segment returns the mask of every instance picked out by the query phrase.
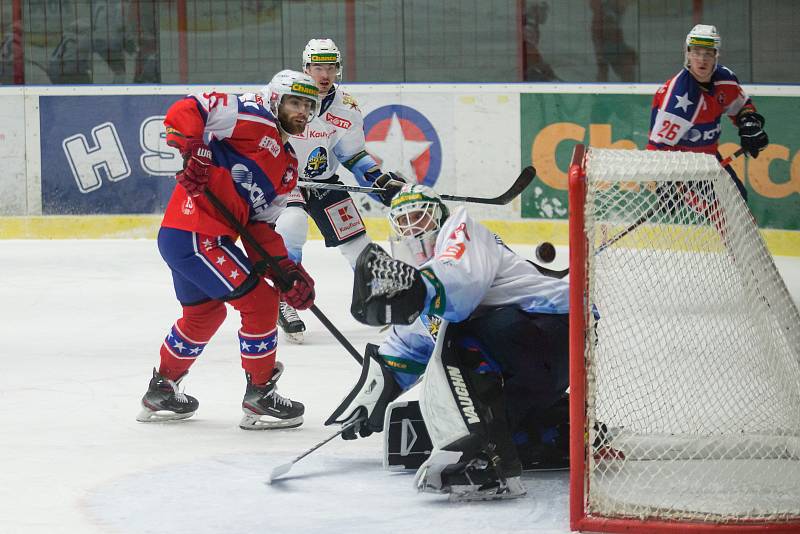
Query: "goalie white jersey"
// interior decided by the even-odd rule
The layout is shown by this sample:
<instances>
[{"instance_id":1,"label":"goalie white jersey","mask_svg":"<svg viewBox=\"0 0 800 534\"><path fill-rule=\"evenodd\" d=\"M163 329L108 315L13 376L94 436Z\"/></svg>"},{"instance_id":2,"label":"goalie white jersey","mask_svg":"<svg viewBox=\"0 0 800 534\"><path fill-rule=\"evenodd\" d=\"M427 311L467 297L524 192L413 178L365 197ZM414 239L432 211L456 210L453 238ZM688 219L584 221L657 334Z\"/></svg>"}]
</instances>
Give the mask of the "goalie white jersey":
<instances>
[{"instance_id":1,"label":"goalie white jersey","mask_svg":"<svg viewBox=\"0 0 800 534\"><path fill-rule=\"evenodd\" d=\"M484 226L471 218L464 208L455 209L438 234L433 258L421 268L427 291L427 297L423 315L409 326L395 325L378 351L396 372L396 379L404 389L409 387L423 371L434 347L434 337L440 320L459 322L488 310L505 306L515 306L530 313L567 314L569 310L569 287L567 281L542 275L533 264L515 253Z\"/></svg>"}]
</instances>

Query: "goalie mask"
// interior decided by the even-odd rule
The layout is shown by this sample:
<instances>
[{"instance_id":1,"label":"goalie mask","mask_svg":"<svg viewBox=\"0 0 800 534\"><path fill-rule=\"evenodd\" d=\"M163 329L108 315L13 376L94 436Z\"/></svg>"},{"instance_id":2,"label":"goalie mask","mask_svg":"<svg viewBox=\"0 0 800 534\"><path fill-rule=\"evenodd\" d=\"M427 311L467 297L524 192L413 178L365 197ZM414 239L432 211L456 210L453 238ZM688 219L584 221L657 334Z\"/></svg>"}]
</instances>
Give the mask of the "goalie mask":
<instances>
[{"instance_id":1,"label":"goalie mask","mask_svg":"<svg viewBox=\"0 0 800 534\"><path fill-rule=\"evenodd\" d=\"M435 244L440 230L444 222L449 215L449 211L437 193L430 187L418 184L407 184L393 198L388 216L394 235L391 240L393 255L418 267L428 262L434 255Z\"/></svg>"},{"instance_id":2,"label":"goalie mask","mask_svg":"<svg viewBox=\"0 0 800 534\"><path fill-rule=\"evenodd\" d=\"M314 80L307 74L291 70L284 70L277 73L262 91L262 98L269 103L269 108L273 115L280 120L282 106L288 104L285 100L289 97L298 97L311 102L310 111L307 116L306 124L312 121L320 105L319 90ZM292 129L281 123L282 128L290 133Z\"/></svg>"}]
</instances>

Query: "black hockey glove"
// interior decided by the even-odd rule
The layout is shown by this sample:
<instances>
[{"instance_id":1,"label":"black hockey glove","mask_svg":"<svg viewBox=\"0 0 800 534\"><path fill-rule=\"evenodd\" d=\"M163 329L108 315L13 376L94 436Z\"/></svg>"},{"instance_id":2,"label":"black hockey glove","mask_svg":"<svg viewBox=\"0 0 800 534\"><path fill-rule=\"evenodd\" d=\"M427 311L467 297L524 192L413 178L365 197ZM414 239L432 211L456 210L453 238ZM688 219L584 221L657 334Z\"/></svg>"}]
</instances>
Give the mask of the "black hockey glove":
<instances>
[{"instance_id":1,"label":"black hockey glove","mask_svg":"<svg viewBox=\"0 0 800 534\"><path fill-rule=\"evenodd\" d=\"M385 191L380 194L381 202L388 207L391 203L392 198L394 197L407 182L407 181L401 174L394 172L388 172L380 175L374 182L375 187L383 188Z\"/></svg>"},{"instance_id":2,"label":"black hockey glove","mask_svg":"<svg viewBox=\"0 0 800 534\"><path fill-rule=\"evenodd\" d=\"M419 271L413 267L388 255L378 244L371 243L359 255L355 269L351 313L355 319L364 324L375 326L390 324L411 324L418 318L424 306L427 291Z\"/></svg>"},{"instance_id":3,"label":"black hockey glove","mask_svg":"<svg viewBox=\"0 0 800 534\"><path fill-rule=\"evenodd\" d=\"M760 151L764 150L768 146L769 142L768 136L763 129L765 122L764 116L754 112L740 114L737 118L737 123L739 130L740 141L741 145L751 157L757 158Z\"/></svg>"},{"instance_id":4,"label":"black hockey glove","mask_svg":"<svg viewBox=\"0 0 800 534\"><path fill-rule=\"evenodd\" d=\"M393 375L378 353L378 346L373 344L367 344L361 374L357 383L336 409L326 421L324 425L339 424L345 424L355 421L359 421L342 433L343 439L350 440L371 435L374 432L379 432L383 430L385 414L388 405L399 396L402 390L395 380Z\"/></svg>"}]
</instances>

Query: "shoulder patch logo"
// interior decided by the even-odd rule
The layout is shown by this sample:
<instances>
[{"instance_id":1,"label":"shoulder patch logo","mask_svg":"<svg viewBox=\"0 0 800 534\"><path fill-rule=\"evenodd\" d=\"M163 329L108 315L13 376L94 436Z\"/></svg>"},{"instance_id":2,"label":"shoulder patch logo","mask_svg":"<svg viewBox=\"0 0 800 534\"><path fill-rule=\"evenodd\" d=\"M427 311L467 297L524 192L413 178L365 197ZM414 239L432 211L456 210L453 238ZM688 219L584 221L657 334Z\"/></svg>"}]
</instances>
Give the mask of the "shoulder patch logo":
<instances>
[{"instance_id":1,"label":"shoulder patch logo","mask_svg":"<svg viewBox=\"0 0 800 534\"><path fill-rule=\"evenodd\" d=\"M264 136L259 143L259 147L267 150L271 153L273 157L278 157L281 148L279 143L275 139L270 136Z\"/></svg>"},{"instance_id":2,"label":"shoulder patch logo","mask_svg":"<svg viewBox=\"0 0 800 534\"><path fill-rule=\"evenodd\" d=\"M325 120L337 127L344 129L348 129L352 126L352 122L343 118L337 116L329 112L327 112L325 116Z\"/></svg>"},{"instance_id":3,"label":"shoulder patch logo","mask_svg":"<svg viewBox=\"0 0 800 534\"><path fill-rule=\"evenodd\" d=\"M352 109L359 109L358 104L358 102L351 95L347 93L343 93L342 97L342 101L344 105L348 105Z\"/></svg>"},{"instance_id":4,"label":"shoulder patch logo","mask_svg":"<svg viewBox=\"0 0 800 534\"><path fill-rule=\"evenodd\" d=\"M184 215L190 215L194 213L194 204L192 200L191 196L187 196L186 200L182 206L181 210Z\"/></svg>"}]
</instances>

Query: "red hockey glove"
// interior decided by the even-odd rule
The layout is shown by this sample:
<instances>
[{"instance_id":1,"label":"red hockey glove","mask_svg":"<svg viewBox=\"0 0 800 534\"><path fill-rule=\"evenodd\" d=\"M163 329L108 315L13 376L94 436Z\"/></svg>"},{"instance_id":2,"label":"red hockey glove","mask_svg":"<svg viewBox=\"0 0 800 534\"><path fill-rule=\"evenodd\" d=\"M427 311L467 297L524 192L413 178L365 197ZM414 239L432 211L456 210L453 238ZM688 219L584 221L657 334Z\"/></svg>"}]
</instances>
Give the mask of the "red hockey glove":
<instances>
[{"instance_id":1,"label":"red hockey glove","mask_svg":"<svg viewBox=\"0 0 800 534\"><path fill-rule=\"evenodd\" d=\"M300 263L296 263L288 258L282 258L278 263L284 274L285 279L291 283L291 288L285 291L281 290L281 297L283 301L296 309L301 310L308 309L313 305L315 296L313 280Z\"/></svg>"},{"instance_id":2,"label":"red hockey glove","mask_svg":"<svg viewBox=\"0 0 800 534\"><path fill-rule=\"evenodd\" d=\"M188 140L183 154L185 159L185 163L184 170L176 175L176 179L181 186L185 189L190 196L195 197L201 194L207 185L209 178L209 166L212 164L211 153L210 149L200 139L194 138Z\"/></svg>"}]
</instances>

